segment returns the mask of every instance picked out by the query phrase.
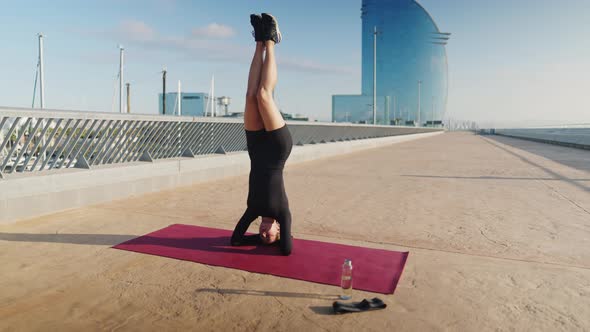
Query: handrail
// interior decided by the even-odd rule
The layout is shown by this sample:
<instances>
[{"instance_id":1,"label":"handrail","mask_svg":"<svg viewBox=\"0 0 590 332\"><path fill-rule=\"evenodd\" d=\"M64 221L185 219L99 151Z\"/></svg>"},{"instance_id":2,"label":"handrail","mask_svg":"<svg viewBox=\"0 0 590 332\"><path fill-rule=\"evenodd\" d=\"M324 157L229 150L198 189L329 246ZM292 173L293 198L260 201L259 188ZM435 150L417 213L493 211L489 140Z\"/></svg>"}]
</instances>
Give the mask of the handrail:
<instances>
[{"instance_id":1,"label":"handrail","mask_svg":"<svg viewBox=\"0 0 590 332\"><path fill-rule=\"evenodd\" d=\"M36 172L75 167L88 168L99 165L115 164L218 153L223 153L247 150L242 118L173 116L56 110L0 107L0 176L20 172ZM341 123L286 121L292 136L294 144L303 145L439 131L442 128L427 128Z\"/></svg>"}]
</instances>

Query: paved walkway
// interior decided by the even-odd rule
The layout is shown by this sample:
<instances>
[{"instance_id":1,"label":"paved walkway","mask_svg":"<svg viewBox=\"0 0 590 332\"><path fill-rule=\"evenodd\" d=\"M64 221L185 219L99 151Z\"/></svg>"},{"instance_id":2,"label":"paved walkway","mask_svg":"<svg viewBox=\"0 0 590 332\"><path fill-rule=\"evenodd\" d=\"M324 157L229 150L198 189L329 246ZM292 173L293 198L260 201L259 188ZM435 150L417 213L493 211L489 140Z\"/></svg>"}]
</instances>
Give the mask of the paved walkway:
<instances>
[{"instance_id":1,"label":"paved walkway","mask_svg":"<svg viewBox=\"0 0 590 332\"><path fill-rule=\"evenodd\" d=\"M286 171L286 185L293 212L293 232L296 237L395 250L410 250L410 257L395 295L379 296L389 304L387 310L341 316L328 315L339 288L111 249L110 246L176 222L231 229L245 207L247 176L243 176L27 220L0 228L0 330L182 330L209 331L258 330L328 331L357 330L390 331L394 330L519 331L524 330L567 331L590 330L590 152L501 137L477 136L465 133L453 133L291 166ZM371 293L354 291L355 299L376 296Z\"/></svg>"}]
</instances>

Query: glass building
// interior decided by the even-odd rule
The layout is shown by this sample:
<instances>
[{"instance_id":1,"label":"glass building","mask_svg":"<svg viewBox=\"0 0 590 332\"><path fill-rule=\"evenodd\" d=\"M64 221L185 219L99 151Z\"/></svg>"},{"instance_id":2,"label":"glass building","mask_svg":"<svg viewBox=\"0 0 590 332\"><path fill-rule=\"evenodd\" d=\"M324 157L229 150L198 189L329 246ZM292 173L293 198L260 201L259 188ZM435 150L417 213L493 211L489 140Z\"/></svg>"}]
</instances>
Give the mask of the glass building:
<instances>
[{"instance_id":1,"label":"glass building","mask_svg":"<svg viewBox=\"0 0 590 332\"><path fill-rule=\"evenodd\" d=\"M183 116L204 116L209 98L208 94L204 93L181 93L181 112ZM166 115L178 115L178 99L177 101L178 93L176 92L169 93L166 93ZM163 102L162 93L158 95L159 101L159 114L163 114Z\"/></svg>"},{"instance_id":2,"label":"glass building","mask_svg":"<svg viewBox=\"0 0 590 332\"><path fill-rule=\"evenodd\" d=\"M448 85L448 66L445 46L450 34L441 32L432 18L424 8L414 0L363 0L361 9L362 27L362 72L361 95L334 95L332 106L332 122L338 122L353 118L353 122L373 123L372 105L373 101L373 69L376 62L377 124L411 124L430 125L443 119L446 109ZM374 35L375 27L377 32L376 43L376 61L374 61Z\"/></svg>"},{"instance_id":3,"label":"glass building","mask_svg":"<svg viewBox=\"0 0 590 332\"><path fill-rule=\"evenodd\" d=\"M372 102L373 104L373 94L369 95L336 95L332 96L332 103L333 107L332 122L372 123L373 119ZM385 123L390 118L389 114L390 108L391 110L389 97L378 96L377 100L376 117L377 123ZM337 109L337 113L333 111Z\"/></svg>"}]
</instances>

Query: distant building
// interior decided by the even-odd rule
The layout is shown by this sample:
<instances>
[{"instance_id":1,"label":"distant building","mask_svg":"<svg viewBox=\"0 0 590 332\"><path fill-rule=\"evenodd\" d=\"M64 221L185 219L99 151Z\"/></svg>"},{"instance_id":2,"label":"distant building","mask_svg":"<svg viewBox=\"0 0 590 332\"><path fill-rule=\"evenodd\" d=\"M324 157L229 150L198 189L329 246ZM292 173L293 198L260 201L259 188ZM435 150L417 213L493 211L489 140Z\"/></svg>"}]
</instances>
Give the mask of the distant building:
<instances>
[{"instance_id":1,"label":"distant building","mask_svg":"<svg viewBox=\"0 0 590 332\"><path fill-rule=\"evenodd\" d=\"M447 58L445 46L450 34L441 32L428 12L416 0L362 0L362 89L360 95L333 95L332 122L360 122L373 123L372 105L373 101L374 29L377 28L376 66L377 124L410 123L436 125L443 117L446 110L448 85L447 78Z\"/></svg>"},{"instance_id":2,"label":"distant building","mask_svg":"<svg viewBox=\"0 0 590 332\"><path fill-rule=\"evenodd\" d=\"M244 112L232 112L225 115L220 115L223 117L228 117L243 118L244 116Z\"/></svg>"},{"instance_id":3,"label":"distant building","mask_svg":"<svg viewBox=\"0 0 590 332\"><path fill-rule=\"evenodd\" d=\"M332 122L370 123L372 123L373 115L372 107L373 99L373 95L332 95ZM385 124L390 117L389 115L390 109L390 101L389 97L377 96L377 101L376 118L378 124Z\"/></svg>"},{"instance_id":4,"label":"distant building","mask_svg":"<svg viewBox=\"0 0 590 332\"><path fill-rule=\"evenodd\" d=\"M204 116L207 106L209 98L208 94L204 93L183 93L181 95L181 116ZM166 93L166 115L178 115L178 92ZM163 114L163 94L159 93L159 114Z\"/></svg>"},{"instance_id":5,"label":"distant building","mask_svg":"<svg viewBox=\"0 0 590 332\"><path fill-rule=\"evenodd\" d=\"M309 121L309 117L299 114L292 114L280 112L283 117L284 120L297 121Z\"/></svg>"}]
</instances>

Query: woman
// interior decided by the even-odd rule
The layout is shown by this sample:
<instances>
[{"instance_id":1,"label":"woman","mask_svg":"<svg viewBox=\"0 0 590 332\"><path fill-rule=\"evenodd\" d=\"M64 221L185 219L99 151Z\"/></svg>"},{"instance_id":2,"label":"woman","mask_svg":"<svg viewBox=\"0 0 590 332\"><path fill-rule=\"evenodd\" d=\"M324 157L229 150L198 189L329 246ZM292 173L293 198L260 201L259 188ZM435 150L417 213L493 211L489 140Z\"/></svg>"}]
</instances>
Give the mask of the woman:
<instances>
[{"instance_id":1,"label":"woman","mask_svg":"<svg viewBox=\"0 0 590 332\"><path fill-rule=\"evenodd\" d=\"M281 41L281 36L276 19L271 15L264 13L261 15L251 14L251 23L254 28L254 36L256 43L256 47L249 73L244 120L244 126L251 165L249 180L249 190L246 210L236 226L231 239L231 244L235 246L256 244L260 243L269 244L278 241L283 255L290 255L292 248L291 225L291 216L283 180L283 169L292 149L292 138L285 122L275 104L273 98L273 93L277 80L277 72L274 49L275 45ZM245 233L252 222L260 216L263 218L257 235L246 236Z\"/></svg>"}]
</instances>

